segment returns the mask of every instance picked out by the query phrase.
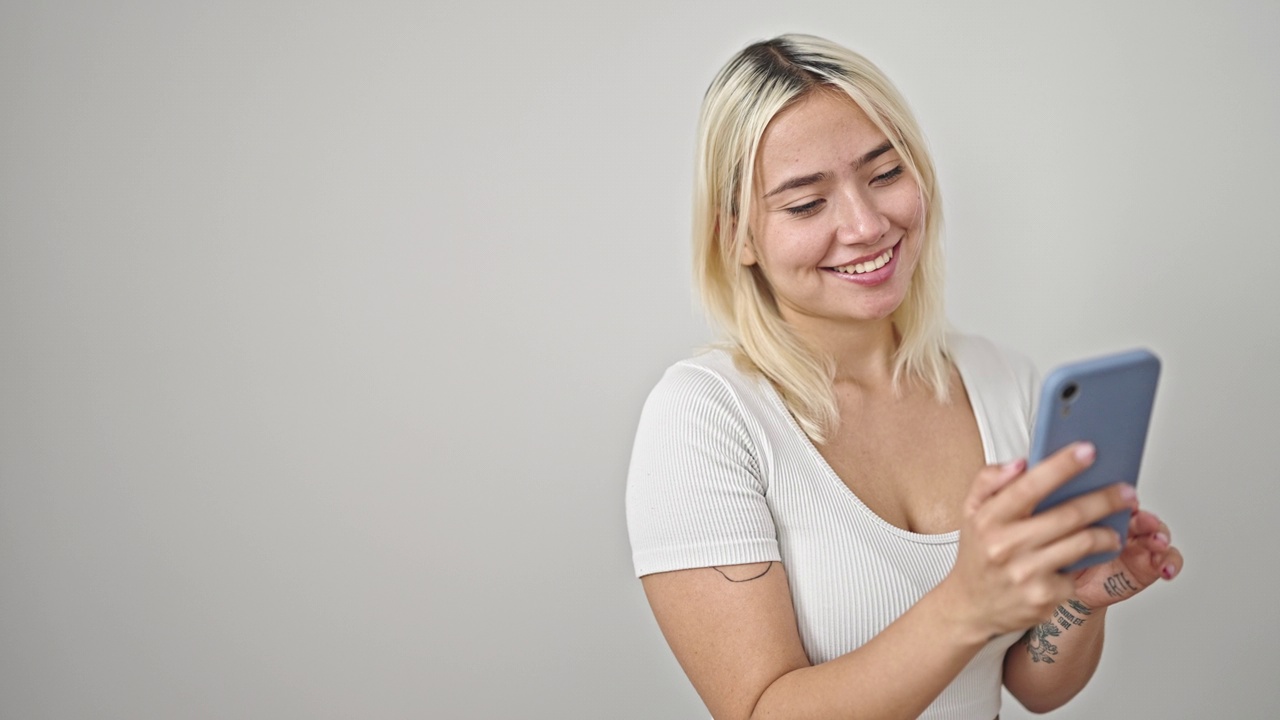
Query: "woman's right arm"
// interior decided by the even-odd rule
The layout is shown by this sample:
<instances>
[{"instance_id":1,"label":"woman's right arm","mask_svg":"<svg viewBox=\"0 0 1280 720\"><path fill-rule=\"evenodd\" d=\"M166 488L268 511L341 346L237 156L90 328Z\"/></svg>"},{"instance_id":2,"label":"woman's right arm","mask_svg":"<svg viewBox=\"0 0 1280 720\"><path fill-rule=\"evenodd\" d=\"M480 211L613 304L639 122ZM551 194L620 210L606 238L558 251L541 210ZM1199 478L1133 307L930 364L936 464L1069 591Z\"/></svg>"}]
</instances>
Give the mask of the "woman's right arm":
<instances>
[{"instance_id":1,"label":"woman's right arm","mask_svg":"<svg viewBox=\"0 0 1280 720\"><path fill-rule=\"evenodd\" d=\"M1021 463L983 469L966 497L957 563L947 578L864 646L816 667L809 664L800 641L785 570L779 562L692 569L646 575L642 582L660 627L683 668L716 720L768 718L914 718L921 714L992 636L1030 627L1044 619L1073 592L1072 582L1056 571L1081 557L1116 547L1119 541L1110 530L1088 527L1092 522L1132 503L1113 489L1098 491L1032 518L1031 510L1042 497L1088 465L1093 457L1069 447L1025 474Z\"/></svg>"},{"instance_id":2,"label":"woman's right arm","mask_svg":"<svg viewBox=\"0 0 1280 720\"><path fill-rule=\"evenodd\" d=\"M780 562L675 571L644 576L643 584L656 618L674 653L715 719L720 720L755 718L917 718L988 640L984 637L964 634L939 593L933 591L865 645L834 660L811 667L800 642L785 571Z\"/></svg>"}]
</instances>

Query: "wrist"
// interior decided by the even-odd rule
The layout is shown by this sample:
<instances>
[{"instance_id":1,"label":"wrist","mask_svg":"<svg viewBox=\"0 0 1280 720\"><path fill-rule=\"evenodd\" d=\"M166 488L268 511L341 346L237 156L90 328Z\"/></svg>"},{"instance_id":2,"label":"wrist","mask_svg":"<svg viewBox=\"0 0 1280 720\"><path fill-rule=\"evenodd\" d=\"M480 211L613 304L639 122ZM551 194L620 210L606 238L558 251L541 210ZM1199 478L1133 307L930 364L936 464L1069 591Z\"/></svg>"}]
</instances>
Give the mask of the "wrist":
<instances>
[{"instance_id":1,"label":"wrist","mask_svg":"<svg viewBox=\"0 0 1280 720\"><path fill-rule=\"evenodd\" d=\"M959 645L966 648L980 648L986 645L992 638L1002 634L1002 630L985 621L981 614L967 598L957 579L952 575L948 575L942 582L922 598L921 603L927 602L934 607L939 618Z\"/></svg>"},{"instance_id":2,"label":"wrist","mask_svg":"<svg viewBox=\"0 0 1280 720\"><path fill-rule=\"evenodd\" d=\"M1077 598L1071 598L1059 605L1045 622L1056 624L1065 630L1086 625L1095 625L1100 624L1106 613L1106 606L1095 607Z\"/></svg>"}]
</instances>

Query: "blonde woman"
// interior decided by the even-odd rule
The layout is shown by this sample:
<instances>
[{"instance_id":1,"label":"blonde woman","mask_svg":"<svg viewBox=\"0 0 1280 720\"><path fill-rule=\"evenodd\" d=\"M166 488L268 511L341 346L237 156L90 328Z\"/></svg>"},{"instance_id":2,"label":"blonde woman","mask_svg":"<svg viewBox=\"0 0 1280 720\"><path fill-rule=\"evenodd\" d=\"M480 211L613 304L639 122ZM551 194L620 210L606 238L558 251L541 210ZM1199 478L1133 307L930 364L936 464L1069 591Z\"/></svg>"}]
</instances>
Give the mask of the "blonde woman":
<instances>
[{"instance_id":1,"label":"blonde woman","mask_svg":"<svg viewBox=\"0 0 1280 720\"><path fill-rule=\"evenodd\" d=\"M1026 360L979 338L947 333L941 304L940 201L931 159L907 105L880 71L859 55L820 38L791 35L751 45L729 61L708 89L700 119L694 233L697 273L705 304L729 335L725 346L669 368L644 407L628 476L627 509L634 561L657 621L682 667L715 718L994 718L999 714L1002 684L1031 711L1046 711L1064 704L1086 684L1099 662L1107 607L1179 572L1183 561L1162 521L1139 507L1131 486L1114 485L1033 517L1036 502L1092 462L1093 446L1074 444L1033 468L1025 467L1037 374ZM1133 510L1129 541L1119 559L1070 577L1056 571L1084 556L1118 547L1119 537L1090 523L1125 507Z\"/></svg>"}]
</instances>

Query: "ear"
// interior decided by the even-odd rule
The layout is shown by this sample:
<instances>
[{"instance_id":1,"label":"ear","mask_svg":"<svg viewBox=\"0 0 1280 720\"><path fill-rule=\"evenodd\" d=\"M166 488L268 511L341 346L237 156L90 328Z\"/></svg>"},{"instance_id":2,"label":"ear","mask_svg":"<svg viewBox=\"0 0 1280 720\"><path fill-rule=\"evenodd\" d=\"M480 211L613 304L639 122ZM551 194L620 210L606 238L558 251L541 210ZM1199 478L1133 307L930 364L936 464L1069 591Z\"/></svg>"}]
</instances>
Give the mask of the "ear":
<instances>
[{"instance_id":1,"label":"ear","mask_svg":"<svg viewBox=\"0 0 1280 720\"><path fill-rule=\"evenodd\" d=\"M754 248L754 240L749 230L739 254L739 261L742 266L752 266L757 264L758 260Z\"/></svg>"}]
</instances>

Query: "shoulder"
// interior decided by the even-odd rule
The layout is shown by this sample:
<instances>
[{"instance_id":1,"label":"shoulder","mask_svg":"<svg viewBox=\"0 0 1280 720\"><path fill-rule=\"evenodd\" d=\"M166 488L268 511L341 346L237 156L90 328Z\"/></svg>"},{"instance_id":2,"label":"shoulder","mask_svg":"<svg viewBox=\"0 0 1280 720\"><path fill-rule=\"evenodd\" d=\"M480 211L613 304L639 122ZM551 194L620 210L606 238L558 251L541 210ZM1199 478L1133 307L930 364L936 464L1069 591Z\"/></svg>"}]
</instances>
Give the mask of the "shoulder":
<instances>
[{"instance_id":1,"label":"shoulder","mask_svg":"<svg viewBox=\"0 0 1280 720\"><path fill-rule=\"evenodd\" d=\"M759 392L756 378L737 369L729 352L712 351L669 367L646 400L636 432L627 478L626 513L637 575L697 567L736 564L779 559L772 519L765 498L768 489L758 438L758 419L753 411Z\"/></svg>"},{"instance_id":2,"label":"shoulder","mask_svg":"<svg viewBox=\"0 0 1280 720\"><path fill-rule=\"evenodd\" d=\"M1039 383L1039 373L1034 363L1025 355L980 336L951 332L948 336L949 354L969 382L977 381L984 383L1012 383L1019 388L1028 389L1034 388Z\"/></svg>"},{"instance_id":3,"label":"shoulder","mask_svg":"<svg viewBox=\"0 0 1280 720\"><path fill-rule=\"evenodd\" d=\"M716 348L676 363L669 367L650 393L645 405L645 414L657 412L689 414L711 411L743 421L752 413L747 406L753 406L766 392L763 378L740 368L729 351Z\"/></svg>"},{"instance_id":4,"label":"shoulder","mask_svg":"<svg viewBox=\"0 0 1280 720\"><path fill-rule=\"evenodd\" d=\"M1035 414L1040 376L1035 364L1025 355L983 337L952 332L948 337L948 353L960 372L970 394L981 396L983 403L995 411L1017 415L1023 427L1029 427Z\"/></svg>"}]
</instances>

